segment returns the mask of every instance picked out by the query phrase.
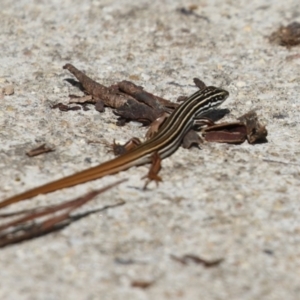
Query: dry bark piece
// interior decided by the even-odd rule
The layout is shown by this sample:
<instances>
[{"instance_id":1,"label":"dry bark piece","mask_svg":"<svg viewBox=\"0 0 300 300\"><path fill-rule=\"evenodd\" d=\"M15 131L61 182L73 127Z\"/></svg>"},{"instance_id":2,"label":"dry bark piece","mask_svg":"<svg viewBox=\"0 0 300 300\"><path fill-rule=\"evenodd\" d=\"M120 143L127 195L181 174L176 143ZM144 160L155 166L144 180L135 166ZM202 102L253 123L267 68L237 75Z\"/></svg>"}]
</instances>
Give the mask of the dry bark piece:
<instances>
[{"instance_id":1,"label":"dry bark piece","mask_svg":"<svg viewBox=\"0 0 300 300\"><path fill-rule=\"evenodd\" d=\"M203 128L202 131L204 137L207 142L229 143L234 144L238 144L242 143L246 140L247 134L247 129L245 124L241 122L234 122L230 123L224 123L216 124Z\"/></svg>"},{"instance_id":2,"label":"dry bark piece","mask_svg":"<svg viewBox=\"0 0 300 300\"><path fill-rule=\"evenodd\" d=\"M201 264L205 267L208 268L218 266L224 260L223 258L215 260L211 260L211 261L203 259L196 255L191 254L187 254L180 257L173 255L171 255L171 258L174 260L186 265L190 262L193 262L197 264Z\"/></svg>"},{"instance_id":3,"label":"dry bark piece","mask_svg":"<svg viewBox=\"0 0 300 300\"><path fill-rule=\"evenodd\" d=\"M127 103L118 109L114 111L115 114L122 117L126 119L138 121L142 123L147 125L155 120L158 116L164 112L164 108L151 93L146 92L140 87L128 81L122 81L117 84L120 90L133 97L135 100L128 99Z\"/></svg>"},{"instance_id":4,"label":"dry bark piece","mask_svg":"<svg viewBox=\"0 0 300 300\"><path fill-rule=\"evenodd\" d=\"M251 111L247 113L238 118L242 123L246 125L247 131L247 139L250 144L253 144L259 142L265 142L268 134L267 130L265 125L263 125L259 122L258 117L255 111Z\"/></svg>"},{"instance_id":5,"label":"dry bark piece","mask_svg":"<svg viewBox=\"0 0 300 300\"><path fill-rule=\"evenodd\" d=\"M138 121L146 125L151 123L156 120L159 116L163 114L166 108L172 109L178 106L177 104L156 96L143 90L143 88L132 83L128 81L124 81L117 83L119 90L131 96L135 100L128 99L127 103L118 109L113 112L123 119L127 120L131 120Z\"/></svg>"},{"instance_id":6,"label":"dry bark piece","mask_svg":"<svg viewBox=\"0 0 300 300\"><path fill-rule=\"evenodd\" d=\"M53 109L57 109L57 108L61 111L72 111L81 110L81 107L79 106L69 106L62 103L58 103L50 107Z\"/></svg>"},{"instance_id":7,"label":"dry bark piece","mask_svg":"<svg viewBox=\"0 0 300 300\"><path fill-rule=\"evenodd\" d=\"M125 181L126 180L120 180L101 189L93 191L79 198L56 205L27 211L18 212L10 215L24 215L19 218L1 225L0 228L0 247L4 247L8 245L13 244L40 236L57 230L66 226L75 221L92 213L92 212L85 213L77 216L71 217L72 212L90 201L99 194ZM121 202L114 205L104 207L102 210L112 207L122 205L126 202ZM1 217L8 217L5 214L0 216ZM50 215L50 217L45 219L45 218ZM39 218L43 218L40 221Z\"/></svg>"},{"instance_id":8,"label":"dry bark piece","mask_svg":"<svg viewBox=\"0 0 300 300\"><path fill-rule=\"evenodd\" d=\"M27 156L32 157L37 156L41 154L50 152L55 151L55 149L50 147L46 146L46 144L42 144L42 145L27 152L26 153Z\"/></svg>"},{"instance_id":9,"label":"dry bark piece","mask_svg":"<svg viewBox=\"0 0 300 300\"><path fill-rule=\"evenodd\" d=\"M300 44L300 23L296 22L293 22L286 26L281 26L278 30L274 32L269 36L269 40L270 42L278 44L282 46L286 46L288 48L295 46Z\"/></svg>"},{"instance_id":10,"label":"dry bark piece","mask_svg":"<svg viewBox=\"0 0 300 300\"><path fill-rule=\"evenodd\" d=\"M158 118L158 117L162 112L162 111L146 105L135 100L129 99L128 99L127 103L115 110L114 109L114 114L128 121L133 120L131 121L136 121L140 122L145 125L148 125Z\"/></svg>"}]
</instances>

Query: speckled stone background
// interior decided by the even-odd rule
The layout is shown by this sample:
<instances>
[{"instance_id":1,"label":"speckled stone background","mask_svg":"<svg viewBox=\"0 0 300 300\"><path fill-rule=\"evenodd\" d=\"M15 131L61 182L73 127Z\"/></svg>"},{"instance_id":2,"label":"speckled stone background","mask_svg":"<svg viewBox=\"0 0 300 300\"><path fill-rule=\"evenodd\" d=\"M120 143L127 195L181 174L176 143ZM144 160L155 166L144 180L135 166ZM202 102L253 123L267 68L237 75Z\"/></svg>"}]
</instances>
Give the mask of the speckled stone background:
<instances>
[{"instance_id":1,"label":"speckled stone background","mask_svg":"<svg viewBox=\"0 0 300 300\"><path fill-rule=\"evenodd\" d=\"M180 150L163 162L162 176L165 181L157 187L153 184L147 192L142 190L144 182L141 177L147 173L147 166L136 168L92 182L44 196L44 194L11 210L67 200L122 178L130 178L126 182L98 197L84 209L98 209L124 201L124 205L100 211L76 222L59 232L0 250L0 299L300 299L300 161L299 157L300 59L292 55L300 53L300 46L290 49L270 44L267 37L281 25L300 20L299 0L207 1L128 1L54 1L1 0L0 23L0 89L12 83L16 92L12 95L2 95L0 109L0 195L1 199L71 173L91 167L111 158L106 143L115 139L124 142L134 136L143 137L146 129L133 124L116 127L116 118L108 108L102 115L94 110L62 112L49 107L59 102L67 103L69 94L81 95L80 91L64 80L73 76L61 68L68 61L98 81L108 85L124 79L131 80L149 91L175 101L179 95L188 95L196 90L191 79L198 77L208 84L222 87L230 91L230 98L222 105L232 112L225 118L232 120L254 108L269 131L268 143L256 145L205 144L202 149ZM207 268L193 262L183 265L172 259L171 255L180 256L191 253L207 260L224 259L218 266ZM25 156L26 151L45 142L55 147L55 152L32 158ZM154 282L146 289L131 286L134 281ZM190 5L196 6L194 12L200 17L180 13L181 8L189 9Z\"/></svg>"}]
</instances>

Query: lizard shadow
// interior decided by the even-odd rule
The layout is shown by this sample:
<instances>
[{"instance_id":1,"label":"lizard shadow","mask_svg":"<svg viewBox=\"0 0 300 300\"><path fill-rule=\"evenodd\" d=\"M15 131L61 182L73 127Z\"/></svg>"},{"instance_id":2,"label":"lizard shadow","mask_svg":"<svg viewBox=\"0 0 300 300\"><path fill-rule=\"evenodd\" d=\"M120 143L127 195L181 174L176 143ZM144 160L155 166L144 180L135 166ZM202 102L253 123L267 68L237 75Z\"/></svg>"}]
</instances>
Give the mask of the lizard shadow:
<instances>
[{"instance_id":1,"label":"lizard shadow","mask_svg":"<svg viewBox=\"0 0 300 300\"><path fill-rule=\"evenodd\" d=\"M207 118L214 122L216 122L220 120L226 116L226 115L230 113L230 110L226 108L222 109L216 109L212 111L207 113L200 117L202 117Z\"/></svg>"},{"instance_id":2,"label":"lizard shadow","mask_svg":"<svg viewBox=\"0 0 300 300\"><path fill-rule=\"evenodd\" d=\"M77 88L81 91L85 93L86 93L86 92L82 84L78 81L71 78L67 78L63 80L66 81L72 85L73 86Z\"/></svg>"}]
</instances>

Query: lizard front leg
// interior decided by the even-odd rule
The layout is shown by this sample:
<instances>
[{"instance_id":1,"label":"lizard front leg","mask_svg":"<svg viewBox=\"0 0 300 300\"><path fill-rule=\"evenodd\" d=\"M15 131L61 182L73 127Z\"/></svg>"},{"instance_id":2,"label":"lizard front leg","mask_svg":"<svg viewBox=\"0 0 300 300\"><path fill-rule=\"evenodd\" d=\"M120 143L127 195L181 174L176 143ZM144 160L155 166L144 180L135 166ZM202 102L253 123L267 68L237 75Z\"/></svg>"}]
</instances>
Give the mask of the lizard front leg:
<instances>
[{"instance_id":1,"label":"lizard front leg","mask_svg":"<svg viewBox=\"0 0 300 300\"><path fill-rule=\"evenodd\" d=\"M158 186L158 182L161 182L162 180L162 179L158 174L161 168L161 160L162 160L158 152L154 152L151 157L151 165L148 174L142 178L147 178L143 189L145 190L150 182L153 181L155 181Z\"/></svg>"}]
</instances>

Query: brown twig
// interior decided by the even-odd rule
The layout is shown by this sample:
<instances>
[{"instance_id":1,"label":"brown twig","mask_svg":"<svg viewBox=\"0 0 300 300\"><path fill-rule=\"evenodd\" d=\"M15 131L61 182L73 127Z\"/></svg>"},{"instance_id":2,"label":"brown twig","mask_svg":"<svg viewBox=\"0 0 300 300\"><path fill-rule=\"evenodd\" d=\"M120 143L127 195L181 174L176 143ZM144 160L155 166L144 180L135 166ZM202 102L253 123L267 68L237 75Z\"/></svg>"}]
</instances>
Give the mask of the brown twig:
<instances>
[{"instance_id":1,"label":"brown twig","mask_svg":"<svg viewBox=\"0 0 300 300\"><path fill-rule=\"evenodd\" d=\"M289 162L279 161L271 159L264 158L263 161L268 162L282 164L287 165L291 165L300 166L300 165L299 163L295 163Z\"/></svg>"},{"instance_id":2,"label":"brown twig","mask_svg":"<svg viewBox=\"0 0 300 300\"><path fill-rule=\"evenodd\" d=\"M79 106L69 106L62 103L58 103L50 107L53 109L59 109L61 111L70 111L81 110L81 107Z\"/></svg>"},{"instance_id":3,"label":"brown twig","mask_svg":"<svg viewBox=\"0 0 300 300\"><path fill-rule=\"evenodd\" d=\"M27 156L32 157L37 156L41 154L51 152L55 150L54 148L47 147L46 144L44 144L40 146L31 150L30 150L27 152L26 153Z\"/></svg>"},{"instance_id":4,"label":"brown twig","mask_svg":"<svg viewBox=\"0 0 300 300\"><path fill-rule=\"evenodd\" d=\"M180 257L179 257L172 254L169 256L174 260L179 262L185 265L189 263L189 262L193 262L197 264L201 264L205 267L208 268L218 266L224 260L223 258L215 260L209 261L192 254L187 254Z\"/></svg>"}]
</instances>

